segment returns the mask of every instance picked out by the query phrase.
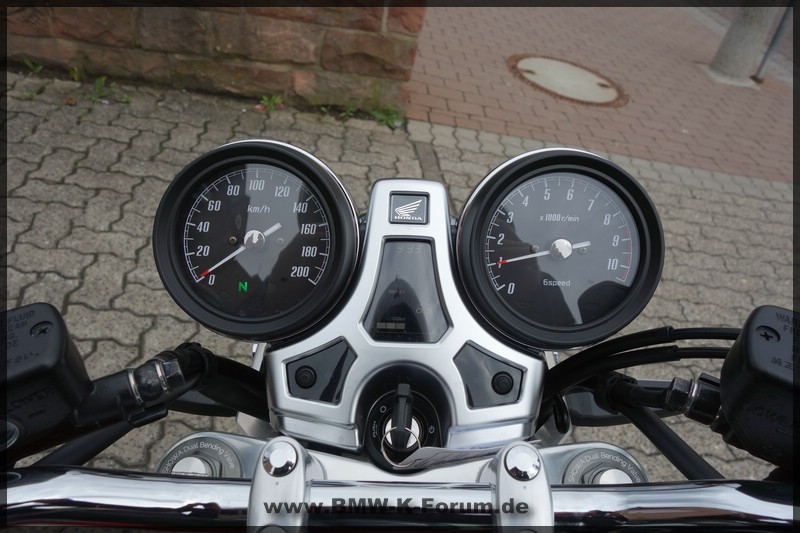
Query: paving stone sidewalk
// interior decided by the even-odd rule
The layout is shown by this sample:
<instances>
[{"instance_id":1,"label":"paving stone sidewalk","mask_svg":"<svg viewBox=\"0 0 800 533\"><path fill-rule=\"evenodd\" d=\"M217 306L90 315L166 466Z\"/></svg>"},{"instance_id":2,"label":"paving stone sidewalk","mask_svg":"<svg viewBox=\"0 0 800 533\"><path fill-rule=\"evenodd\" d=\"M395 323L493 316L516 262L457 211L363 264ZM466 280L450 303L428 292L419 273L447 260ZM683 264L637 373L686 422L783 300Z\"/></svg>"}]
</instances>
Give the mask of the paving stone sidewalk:
<instances>
[{"instance_id":1,"label":"paving stone sidewalk","mask_svg":"<svg viewBox=\"0 0 800 533\"><path fill-rule=\"evenodd\" d=\"M793 100L792 63L775 54L762 85L745 87L719 83L705 72L731 22L718 22L709 9L675 5L624 7L594 6L503 7L486 5L469 7L438 6L427 9L410 82L408 116L418 120L551 141L592 150L603 150L656 161L677 162L707 170L750 175L789 183L793 175ZM517 55L535 55L571 62L606 76L626 94L628 103L620 107L593 106L555 97L516 78L506 62ZM775 7L776 16L784 9Z\"/></svg>"},{"instance_id":2,"label":"paving stone sidewalk","mask_svg":"<svg viewBox=\"0 0 800 533\"><path fill-rule=\"evenodd\" d=\"M290 109L275 111L269 116L254 109L253 102L143 86L113 87L107 103L90 103L91 87L69 81L9 74L6 97L8 142L7 193L6 308L45 300L60 308L93 378L137 364L182 341L199 341L216 352L247 363L252 345L211 334L184 315L164 291L153 263L151 247L152 218L163 192L176 172L198 155L230 140L263 137L291 143L319 155L341 177L361 212L366 208L371 185L377 179L398 176L442 180L451 192L453 214L457 213L470 191L495 165L523 152L556 144L415 121L394 132L374 122L361 120L337 121L332 117ZM629 330L672 324L676 326L740 326L753 307L767 303L790 307L792 288L792 185L609 154L642 182L660 210L666 235L667 251L663 280L650 305ZM90 463L96 467L152 469L168 446L195 430L235 430L231 421L176 414L164 421L137 430ZM697 446L725 474L738 477L762 477L769 469L692 422L674 419L670 424ZM655 480L682 479L650 444L630 430L593 431L578 429L575 438L606 438L632 450L644 462ZM716 372L719 364L694 361L653 367L646 374L659 379Z\"/></svg>"}]
</instances>

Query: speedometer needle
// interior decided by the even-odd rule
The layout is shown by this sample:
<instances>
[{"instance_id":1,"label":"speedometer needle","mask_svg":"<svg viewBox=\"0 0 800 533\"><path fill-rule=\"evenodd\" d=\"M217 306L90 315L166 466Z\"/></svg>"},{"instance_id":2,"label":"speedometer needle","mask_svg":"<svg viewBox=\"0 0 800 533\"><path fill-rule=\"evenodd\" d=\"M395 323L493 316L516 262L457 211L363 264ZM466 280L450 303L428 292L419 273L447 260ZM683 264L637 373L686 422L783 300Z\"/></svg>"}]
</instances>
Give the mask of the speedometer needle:
<instances>
[{"instance_id":1,"label":"speedometer needle","mask_svg":"<svg viewBox=\"0 0 800 533\"><path fill-rule=\"evenodd\" d=\"M497 261L496 265L501 265L518 261L549 255L553 253L551 245L551 249L516 257L509 259L504 259ZM585 241L569 245L569 252L563 255L562 258L568 257L574 248L583 248L591 245L591 241ZM560 241L563 241L569 244L566 240L560 239L553 243L553 247Z\"/></svg>"},{"instance_id":2,"label":"speedometer needle","mask_svg":"<svg viewBox=\"0 0 800 533\"><path fill-rule=\"evenodd\" d=\"M263 232L255 230L248 232L245 237L245 243L233 252L202 273L199 279L196 280L197 284L201 281L210 273L222 265L226 263L250 247L257 242L254 237L257 235L261 235L265 238L277 231L282 227L280 223L277 223Z\"/></svg>"}]
</instances>

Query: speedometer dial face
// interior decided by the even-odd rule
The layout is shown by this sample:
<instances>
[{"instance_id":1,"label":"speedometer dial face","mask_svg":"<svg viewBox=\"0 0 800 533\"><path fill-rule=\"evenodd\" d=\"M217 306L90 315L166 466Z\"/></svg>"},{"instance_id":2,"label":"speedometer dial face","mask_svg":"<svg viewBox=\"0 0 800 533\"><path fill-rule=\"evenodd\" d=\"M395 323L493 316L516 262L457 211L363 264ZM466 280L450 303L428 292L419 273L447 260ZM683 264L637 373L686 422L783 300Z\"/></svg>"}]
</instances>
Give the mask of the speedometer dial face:
<instances>
[{"instance_id":1,"label":"speedometer dial face","mask_svg":"<svg viewBox=\"0 0 800 533\"><path fill-rule=\"evenodd\" d=\"M491 213L485 230L482 248L485 260L485 275L501 301L521 316L540 324L561 327L585 324L599 319L615 308L626 295L637 273L640 250L639 235L630 212L617 194L596 179L572 172L554 172L526 180L503 196Z\"/></svg>"},{"instance_id":2,"label":"speedometer dial face","mask_svg":"<svg viewBox=\"0 0 800 533\"><path fill-rule=\"evenodd\" d=\"M656 288L663 262L663 234L654 206L640 185L620 167L591 153L558 148L524 154L498 167L482 182L467 202L461 216L457 240L458 266L467 292L479 315L504 336L540 348L563 348L587 345L611 335L633 320L644 307Z\"/></svg>"},{"instance_id":3,"label":"speedometer dial face","mask_svg":"<svg viewBox=\"0 0 800 533\"><path fill-rule=\"evenodd\" d=\"M256 163L235 166L224 170L208 184L199 186L183 220L182 250L188 277L194 284L194 290L201 299L216 309L231 315L245 317L273 317L301 304L314 293L329 264L331 237L328 214L321 199L296 175L273 165Z\"/></svg>"},{"instance_id":4,"label":"speedometer dial face","mask_svg":"<svg viewBox=\"0 0 800 533\"><path fill-rule=\"evenodd\" d=\"M292 146L269 141L242 141L220 147L200 157L179 173L166 193L156 215L154 231L154 248L156 263L165 286L175 300L191 317L213 330L241 339L274 341L302 333L322 320L343 295L353 273L358 249L355 210L340 182L324 164L309 154Z\"/></svg>"}]
</instances>

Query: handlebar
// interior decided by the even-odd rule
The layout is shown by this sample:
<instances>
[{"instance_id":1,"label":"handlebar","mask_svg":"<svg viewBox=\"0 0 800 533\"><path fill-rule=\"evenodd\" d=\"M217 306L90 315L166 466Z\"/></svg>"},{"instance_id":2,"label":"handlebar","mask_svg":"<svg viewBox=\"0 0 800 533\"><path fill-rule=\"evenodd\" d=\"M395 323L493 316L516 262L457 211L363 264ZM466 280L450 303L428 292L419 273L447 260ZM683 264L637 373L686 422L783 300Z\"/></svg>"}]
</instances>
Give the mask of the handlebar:
<instances>
[{"instance_id":1,"label":"handlebar","mask_svg":"<svg viewBox=\"0 0 800 533\"><path fill-rule=\"evenodd\" d=\"M33 467L8 471L5 510L6 526L57 524L155 528L176 528L186 530L246 528L251 481L246 479L212 479L67 467ZM558 527L589 526L615 527L624 526L668 527L688 524L721 527L755 526L775 528L792 527L796 510L793 506L791 488L781 484L762 481L728 481L592 486L553 485L551 489L554 525ZM409 526L446 522L450 526L466 525L491 528L497 512L510 512L537 505L536 496L517 503L515 509L491 509L485 504L498 498L492 483L366 482L315 480L310 483L306 505L301 512L307 514L309 529L319 526ZM354 508L346 503L370 500L374 503L386 501L385 509ZM448 512L442 512L442 503L447 503Z\"/></svg>"}]
</instances>

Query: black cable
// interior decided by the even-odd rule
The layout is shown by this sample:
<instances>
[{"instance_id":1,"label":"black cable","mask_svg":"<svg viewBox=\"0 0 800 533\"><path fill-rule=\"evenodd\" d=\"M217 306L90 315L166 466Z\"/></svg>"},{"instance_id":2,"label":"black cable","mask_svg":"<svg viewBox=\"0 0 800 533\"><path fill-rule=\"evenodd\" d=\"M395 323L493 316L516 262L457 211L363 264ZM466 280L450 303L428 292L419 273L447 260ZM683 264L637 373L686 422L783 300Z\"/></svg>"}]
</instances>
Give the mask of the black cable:
<instances>
[{"instance_id":1,"label":"black cable","mask_svg":"<svg viewBox=\"0 0 800 533\"><path fill-rule=\"evenodd\" d=\"M203 378L194 388L168 404L170 409L188 413L212 416L235 416L236 412L242 412L260 419L267 420L268 410L268 399L266 395L266 383L262 373L237 361L214 355L198 346L196 350L205 352L206 365Z\"/></svg>"},{"instance_id":2,"label":"black cable","mask_svg":"<svg viewBox=\"0 0 800 533\"><path fill-rule=\"evenodd\" d=\"M642 331L612 339L588 348L563 362L563 364L578 357L584 365L588 361L620 353L634 349L685 340L722 340L733 341L737 339L740 332L739 328L708 328L704 327L690 328L675 328L669 326Z\"/></svg>"},{"instance_id":3,"label":"black cable","mask_svg":"<svg viewBox=\"0 0 800 533\"><path fill-rule=\"evenodd\" d=\"M571 375L577 370L593 365L597 361L636 349L683 340L720 340L733 341L737 339L740 332L739 328L675 328L668 326L626 335L609 340L586 349L559 363L547 371L545 383L554 382L559 382ZM552 394L545 386L545 397L549 398Z\"/></svg>"},{"instance_id":4,"label":"black cable","mask_svg":"<svg viewBox=\"0 0 800 533\"><path fill-rule=\"evenodd\" d=\"M216 364L218 373L229 377L238 383L242 387L246 387L252 393L262 395L266 398L265 394L266 386L266 381L264 375L260 372L248 366L233 360L217 356Z\"/></svg>"},{"instance_id":5,"label":"black cable","mask_svg":"<svg viewBox=\"0 0 800 533\"><path fill-rule=\"evenodd\" d=\"M89 393L76 410L71 420L52 431L47 447L67 441L64 445L40 460L37 465L46 466L58 464L83 464L129 432L132 428L149 424L166 416L172 403L178 400L177 406L189 409L228 413L225 406L261 419L266 419L268 410L265 380L260 372L238 362L219 357L196 343L183 343L174 350L162 352L136 368L120 371L93 381ZM193 403L190 397L182 404L179 400L185 393L199 389L206 397L222 405L217 406L211 402ZM19 459L9 456L11 464Z\"/></svg>"},{"instance_id":6,"label":"black cable","mask_svg":"<svg viewBox=\"0 0 800 533\"><path fill-rule=\"evenodd\" d=\"M622 414L649 439L664 456L689 480L725 479L722 475L676 434L657 416L649 409L645 407L628 405L621 403L612 406Z\"/></svg>"},{"instance_id":7,"label":"black cable","mask_svg":"<svg viewBox=\"0 0 800 533\"><path fill-rule=\"evenodd\" d=\"M126 421L122 421L81 436L71 440L38 461L31 466L47 466L62 465L79 466L84 464L130 432L134 428Z\"/></svg>"},{"instance_id":8,"label":"black cable","mask_svg":"<svg viewBox=\"0 0 800 533\"><path fill-rule=\"evenodd\" d=\"M648 364L677 361L688 358L705 358L724 359L729 351L727 348L713 347L692 347L680 348L674 345L646 348L622 353L572 370L569 375L550 373L564 363L560 363L546 373L542 400L543 404L550 402L554 395L561 393L599 374L621 369Z\"/></svg>"},{"instance_id":9,"label":"black cable","mask_svg":"<svg viewBox=\"0 0 800 533\"><path fill-rule=\"evenodd\" d=\"M174 411L204 416L219 417L234 417L239 413L236 410L220 403L210 399L198 391L189 391L169 404L169 410Z\"/></svg>"},{"instance_id":10,"label":"black cable","mask_svg":"<svg viewBox=\"0 0 800 533\"><path fill-rule=\"evenodd\" d=\"M556 429L561 435L566 435L570 429L571 423L568 406L562 396L556 395L554 398L553 407L554 421Z\"/></svg>"},{"instance_id":11,"label":"black cable","mask_svg":"<svg viewBox=\"0 0 800 533\"><path fill-rule=\"evenodd\" d=\"M573 360L581 354L578 354L557 365L545 373L542 402L550 401L551 397L567 390L594 376L618 369L650 363L665 362L677 360L677 355L678 346L670 345L634 350L579 366L575 364L569 373L555 372L558 368Z\"/></svg>"},{"instance_id":12,"label":"black cable","mask_svg":"<svg viewBox=\"0 0 800 533\"><path fill-rule=\"evenodd\" d=\"M656 408L665 408L665 403L670 384L666 383L657 388L649 389L637 384L633 384L622 381L617 381L608 392L608 396L611 401Z\"/></svg>"},{"instance_id":13,"label":"black cable","mask_svg":"<svg viewBox=\"0 0 800 533\"><path fill-rule=\"evenodd\" d=\"M710 347L680 348L675 345L650 347L654 345L680 340L736 340L741 330L730 328L689 328L675 329L668 327L636 333L608 341L582 351L547 371L545 375L540 420L546 420L550 413L555 411L555 400L564 392L608 372L647 364L676 361L687 358L704 358L725 359L730 348ZM646 405L662 406L664 402L667 389L647 390L642 387L633 387L626 391L624 385L618 393L623 394L630 403L614 402L613 407L634 424L684 476L691 480L724 478L720 474L665 424Z\"/></svg>"},{"instance_id":14,"label":"black cable","mask_svg":"<svg viewBox=\"0 0 800 533\"><path fill-rule=\"evenodd\" d=\"M673 341L673 334L674 328L671 326L667 326L634 333L607 340L583 350L563 363L578 357L584 358L588 360L609 356L634 349L661 344L665 344Z\"/></svg>"},{"instance_id":15,"label":"black cable","mask_svg":"<svg viewBox=\"0 0 800 533\"><path fill-rule=\"evenodd\" d=\"M695 327L691 328L677 328L672 330L672 340L720 340L735 341L741 332L741 328L724 328L718 327L714 328L702 327Z\"/></svg>"},{"instance_id":16,"label":"black cable","mask_svg":"<svg viewBox=\"0 0 800 533\"><path fill-rule=\"evenodd\" d=\"M266 420L268 416L268 399L266 393L266 385L263 374L252 368L233 360L216 357L216 371L211 378L203 382L198 389L205 397L231 408L259 419Z\"/></svg>"}]
</instances>

